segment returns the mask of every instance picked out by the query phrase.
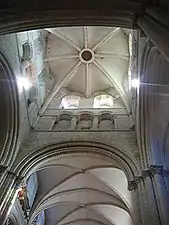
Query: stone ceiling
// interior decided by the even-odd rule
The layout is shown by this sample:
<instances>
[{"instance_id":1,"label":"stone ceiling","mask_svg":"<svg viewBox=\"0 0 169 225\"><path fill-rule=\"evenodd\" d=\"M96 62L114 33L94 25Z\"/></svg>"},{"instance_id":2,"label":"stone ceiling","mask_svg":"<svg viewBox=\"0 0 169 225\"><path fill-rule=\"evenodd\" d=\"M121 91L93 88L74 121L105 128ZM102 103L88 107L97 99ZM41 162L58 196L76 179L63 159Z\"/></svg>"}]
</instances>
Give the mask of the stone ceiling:
<instances>
[{"instance_id":1,"label":"stone ceiling","mask_svg":"<svg viewBox=\"0 0 169 225\"><path fill-rule=\"evenodd\" d=\"M66 88L70 90L69 94L72 94L82 96L86 98L90 98L99 93L104 93L111 88L113 89L117 96L119 96L127 109L129 109L128 94L128 89L126 83L128 80L129 52L128 37L130 31L126 29L110 27L89 27L74 27L46 29L46 53L44 61L45 61L51 77L48 83L47 80L48 94L40 112L42 115L43 113L53 99L62 88Z\"/></svg>"},{"instance_id":2,"label":"stone ceiling","mask_svg":"<svg viewBox=\"0 0 169 225\"><path fill-rule=\"evenodd\" d=\"M99 225L99 224L106 225L133 225L132 210L131 193L128 189L128 184L127 179L123 171L114 167L114 163L108 158L101 157L96 154L90 154L82 153L80 154L71 154L63 156L52 166L42 169L37 172L38 184L38 192L37 192L33 208L34 209L30 219L33 220L36 215L43 211L45 216L45 225L66 225L70 224Z\"/></svg>"}]
</instances>

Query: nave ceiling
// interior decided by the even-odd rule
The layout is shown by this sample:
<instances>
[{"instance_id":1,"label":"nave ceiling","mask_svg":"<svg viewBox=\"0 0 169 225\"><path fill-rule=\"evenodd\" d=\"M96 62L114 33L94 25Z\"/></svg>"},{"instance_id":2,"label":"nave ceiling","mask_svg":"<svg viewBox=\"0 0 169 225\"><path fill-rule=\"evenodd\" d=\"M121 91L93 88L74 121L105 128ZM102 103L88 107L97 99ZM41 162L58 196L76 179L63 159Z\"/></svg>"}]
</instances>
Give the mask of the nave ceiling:
<instances>
[{"instance_id":1,"label":"nave ceiling","mask_svg":"<svg viewBox=\"0 0 169 225\"><path fill-rule=\"evenodd\" d=\"M123 171L113 165L110 159L102 157L96 154L88 154L80 153L82 154L66 155L58 159L58 162L54 165L37 171L36 176L37 174L38 187L37 192L33 206L33 209L30 215L30 220L34 220L39 213L44 213L45 220L45 224L55 225L80 224L88 225L93 224L97 225L101 224L114 225L131 225L133 222L131 193L128 189L128 184L127 179Z\"/></svg>"}]
</instances>

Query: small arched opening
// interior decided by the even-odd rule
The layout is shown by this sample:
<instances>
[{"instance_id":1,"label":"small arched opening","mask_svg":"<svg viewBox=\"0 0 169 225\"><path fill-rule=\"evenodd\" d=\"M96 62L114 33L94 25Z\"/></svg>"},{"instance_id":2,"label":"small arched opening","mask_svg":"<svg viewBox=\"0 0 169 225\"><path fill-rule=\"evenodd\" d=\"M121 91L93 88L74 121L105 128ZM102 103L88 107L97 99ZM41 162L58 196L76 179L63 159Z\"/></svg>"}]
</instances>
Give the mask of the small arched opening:
<instances>
[{"instance_id":1,"label":"small arched opening","mask_svg":"<svg viewBox=\"0 0 169 225\"><path fill-rule=\"evenodd\" d=\"M112 96L111 95L103 94L101 95L99 95L94 98L94 101L93 108L113 108L114 104L114 100Z\"/></svg>"},{"instance_id":2,"label":"small arched opening","mask_svg":"<svg viewBox=\"0 0 169 225\"><path fill-rule=\"evenodd\" d=\"M78 120L77 128L83 130L89 130L91 128L93 119L93 115L91 113L85 112L83 113L81 113L79 117L79 122Z\"/></svg>"},{"instance_id":3,"label":"small arched opening","mask_svg":"<svg viewBox=\"0 0 169 225\"><path fill-rule=\"evenodd\" d=\"M109 130L113 130L115 127L114 116L110 113L105 113L107 112L103 113L99 116L99 129Z\"/></svg>"},{"instance_id":4,"label":"small arched opening","mask_svg":"<svg viewBox=\"0 0 169 225\"><path fill-rule=\"evenodd\" d=\"M52 129L54 130L61 129L69 129L71 125L72 115L68 113L64 112L66 113L62 112L64 113L60 114L59 119L55 121L55 122Z\"/></svg>"}]
</instances>

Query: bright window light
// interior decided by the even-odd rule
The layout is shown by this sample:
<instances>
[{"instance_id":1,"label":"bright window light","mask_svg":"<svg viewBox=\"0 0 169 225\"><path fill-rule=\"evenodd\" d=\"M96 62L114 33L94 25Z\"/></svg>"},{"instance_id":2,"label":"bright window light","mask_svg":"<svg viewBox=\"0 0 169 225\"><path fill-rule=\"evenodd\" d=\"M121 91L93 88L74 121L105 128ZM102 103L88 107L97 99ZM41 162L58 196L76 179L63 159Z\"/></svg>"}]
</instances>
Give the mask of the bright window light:
<instances>
[{"instance_id":1,"label":"bright window light","mask_svg":"<svg viewBox=\"0 0 169 225\"><path fill-rule=\"evenodd\" d=\"M139 79L132 79L131 82L131 86L134 88L138 88L140 84Z\"/></svg>"},{"instance_id":2,"label":"bright window light","mask_svg":"<svg viewBox=\"0 0 169 225\"><path fill-rule=\"evenodd\" d=\"M114 104L113 97L111 95L103 94L101 95L99 95L94 98L94 101L93 108L113 108Z\"/></svg>"},{"instance_id":3,"label":"bright window light","mask_svg":"<svg viewBox=\"0 0 169 225\"><path fill-rule=\"evenodd\" d=\"M23 77L18 77L17 79L17 83L19 91L22 92L23 88L26 90L29 90L31 87L31 82L27 79L29 78Z\"/></svg>"},{"instance_id":4,"label":"bright window light","mask_svg":"<svg viewBox=\"0 0 169 225\"><path fill-rule=\"evenodd\" d=\"M67 109L73 109L78 108L80 100L80 97L78 96L72 96L74 95L70 96L72 95L68 96L70 95L66 96L62 99L61 105L60 103L60 108Z\"/></svg>"}]
</instances>

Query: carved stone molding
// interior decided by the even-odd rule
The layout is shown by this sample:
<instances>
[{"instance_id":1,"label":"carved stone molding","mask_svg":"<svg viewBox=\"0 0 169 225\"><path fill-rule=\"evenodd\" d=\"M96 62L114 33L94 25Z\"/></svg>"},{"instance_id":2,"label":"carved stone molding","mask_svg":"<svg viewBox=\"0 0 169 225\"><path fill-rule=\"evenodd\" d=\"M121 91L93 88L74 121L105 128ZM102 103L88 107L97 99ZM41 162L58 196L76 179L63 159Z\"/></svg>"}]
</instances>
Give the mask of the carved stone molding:
<instances>
[{"instance_id":1,"label":"carved stone molding","mask_svg":"<svg viewBox=\"0 0 169 225\"><path fill-rule=\"evenodd\" d=\"M131 181L128 181L128 190L131 191L136 189L137 188L137 184L136 184L135 180Z\"/></svg>"},{"instance_id":2,"label":"carved stone molding","mask_svg":"<svg viewBox=\"0 0 169 225\"><path fill-rule=\"evenodd\" d=\"M39 168L40 168L47 164L47 162L54 159L55 162L57 158L66 157L70 157L72 154L72 157L79 155L87 155L91 154L95 156L96 156L96 154L103 158L108 157L109 157L115 161L119 165L119 169L122 169L125 173L128 179L129 180L133 180L133 173L136 176L141 173L138 162L134 159L131 156L128 152L122 151L113 146L111 146L97 142L94 142L94 137L92 137L92 142L88 141L89 142L79 140L71 142L58 143L44 146L43 148L40 148L34 152L30 155L26 157L15 167L15 171L22 176L28 176ZM40 158L44 158L41 161Z\"/></svg>"},{"instance_id":3,"label":"carved stone molding","mask_svg":"<svg viewBox=\"0 0 169 225\"><path fill-rule=\"evenodd\" d=\"M142 175L140 176L135 176L134 180L133 181L129 181L128 184L128 190L131 191L136 189L139 182L140 183L142 180L143 182L143 176Z\"/></svg>"},{"instance_id":4,"label":"carved stone molding","mask_svg":"<svg viewBox=\"0 0 169 225\"><path fill-rule=\"evenodd\" d=\"M1 94L3 97L3 101L2 99L1 104L4 109L0 111L4 113L1 116L1 126L3 129L1 137L2 141L1 145L0 164L1 164L0 168L2 169L3 165L6 166L8 165L10 167L16 156L16 145L18 140L19 134L19 99L18 94L17 83L8 61L2 53L0 53L0 57L1 79ZM3 119L3 118L7 118L8 119Z\"/></svg>"}]
</instances>

